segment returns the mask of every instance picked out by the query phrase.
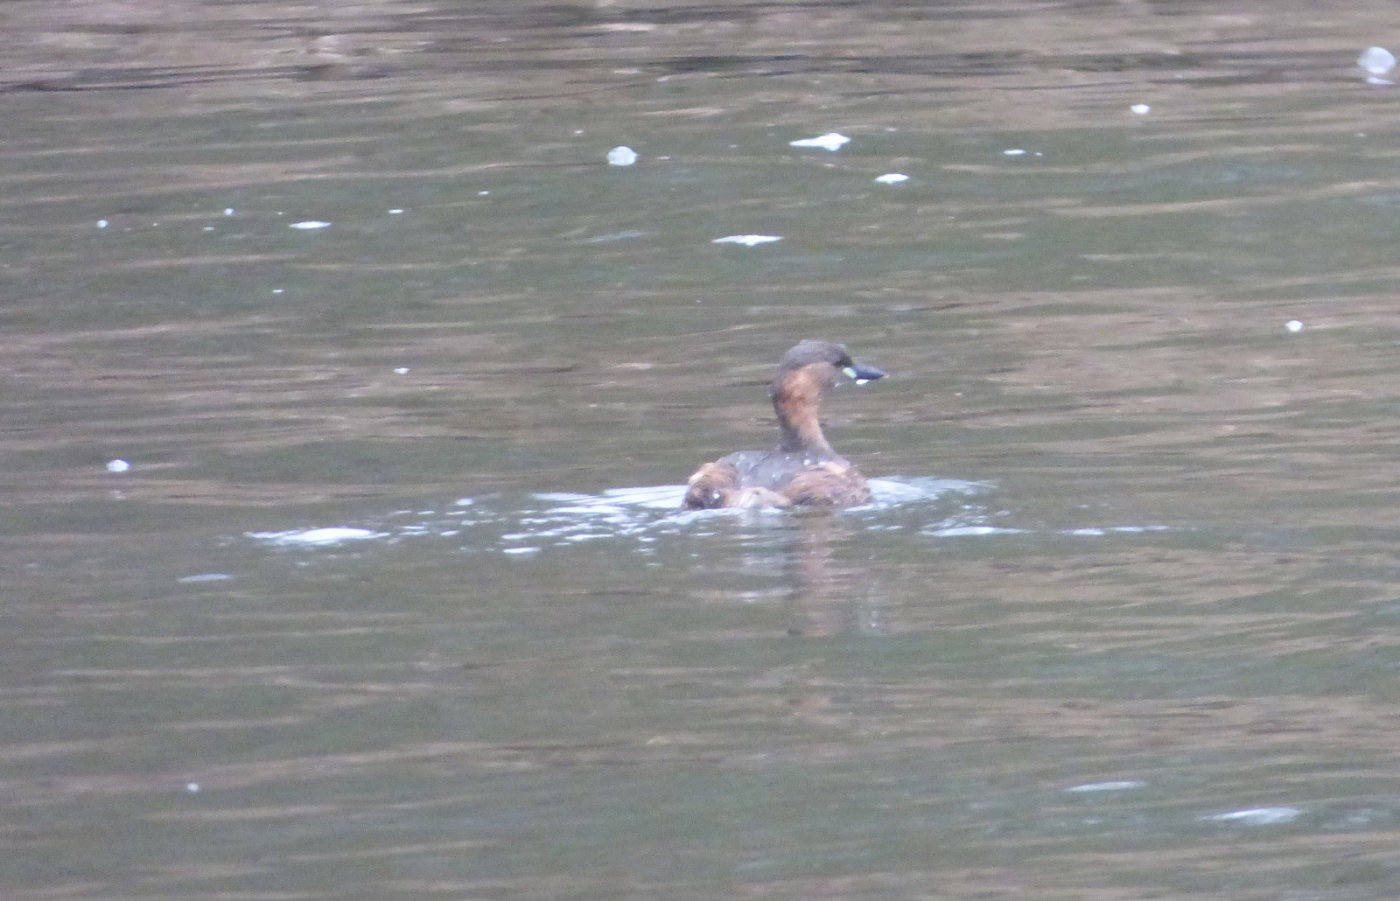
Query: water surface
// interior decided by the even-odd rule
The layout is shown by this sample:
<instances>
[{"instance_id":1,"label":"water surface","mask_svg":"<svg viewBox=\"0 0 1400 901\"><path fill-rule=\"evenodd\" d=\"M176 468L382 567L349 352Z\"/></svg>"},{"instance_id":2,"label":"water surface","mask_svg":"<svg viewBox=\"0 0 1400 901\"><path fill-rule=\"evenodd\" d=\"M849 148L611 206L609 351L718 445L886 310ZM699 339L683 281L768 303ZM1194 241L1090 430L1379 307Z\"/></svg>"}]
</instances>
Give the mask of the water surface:
<instances>
[{"instance_id":1,"label":"water surface","mask_svg":"<svg viewBox=\"0 0 1400 901\"><path fill-rule=\"evenodd\" d=\"M0 762L6 861L0 886L11 897L1144 897L1389 897L1398 893L1395 677L1400 664L1394 255L1400 197L1394 86L1367 83L1356 55L1386 38L1390 6L1278 4L696 4L372 3L327 12L279 2L163 6L9 3L0 167L4 485ZM825 423L834 444L876 480L876 504L838 514L675 511L684 478L702 461L772 440L764 385L781 351L802 337L837 338L892 377L832 396ZM852 139L836 151L790 145L831 131ZM755 246L712 243L732 234L781 237ZM640 154L632 167L605 163L618 144Z\"/></svg>"}]
</instances>

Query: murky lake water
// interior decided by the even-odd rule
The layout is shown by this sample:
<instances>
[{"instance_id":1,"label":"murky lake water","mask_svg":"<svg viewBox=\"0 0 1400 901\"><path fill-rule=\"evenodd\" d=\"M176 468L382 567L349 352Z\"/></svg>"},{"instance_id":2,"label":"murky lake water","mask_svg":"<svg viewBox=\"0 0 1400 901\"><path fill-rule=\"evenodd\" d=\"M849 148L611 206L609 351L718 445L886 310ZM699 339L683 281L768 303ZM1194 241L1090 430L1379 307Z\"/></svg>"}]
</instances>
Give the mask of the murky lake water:
<instances>
[{"instance_id":1,"label":"murky lake water","mask_svg":"<svg viewBox=\"0 0 1400 901\"><path fill-rule=\"evenodd\" d=\"M1367 82L1355 58L1369 44L1400 44L1391 5L1221 4L424 4L141 4L7 3L0 181L4 491L0 768L5 846L0 888L9 897L874 897L929 896L1361 898L1400 895L1400 589L1395 286L1400 235L1400 88ZM876 480L876 504L842 514L676 513L682 482L700 461L773 440L764 384L781 351L804 336L840 339L891 378L834 395L825 414L832 442ZM830 131L852 139L837 151L789 145ZM627 144L637 164L607 166L608 149ZM750 247L713 241L748 234L782 238Z\"/></svg>"}]
</instances>

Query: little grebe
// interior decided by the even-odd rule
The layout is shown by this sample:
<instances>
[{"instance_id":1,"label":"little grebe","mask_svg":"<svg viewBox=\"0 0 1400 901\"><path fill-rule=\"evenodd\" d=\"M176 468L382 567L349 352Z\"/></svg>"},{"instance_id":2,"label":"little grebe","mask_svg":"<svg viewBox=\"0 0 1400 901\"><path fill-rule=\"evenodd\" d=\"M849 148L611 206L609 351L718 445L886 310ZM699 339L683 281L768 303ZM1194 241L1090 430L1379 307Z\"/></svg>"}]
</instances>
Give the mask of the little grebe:
<instances>
[{"instance_id":1,"label":"little grebe","mask_svg":"<svg viewBox=\"0 0 1400 901\"><path fill-rule=\"evenodd\" d=\"M835 452L824 437L818 418L818 404L842 374L859 382L883 378L882 370L854 363L843 344L806 339L789 350L781 360L769 390L781 432L781 442L774 451L738 451L701 467L689 480L682 506L688 509L806 505L835 507L863 504L872 498L866 480L851 463Z\"/></svg>"}]
</instances>

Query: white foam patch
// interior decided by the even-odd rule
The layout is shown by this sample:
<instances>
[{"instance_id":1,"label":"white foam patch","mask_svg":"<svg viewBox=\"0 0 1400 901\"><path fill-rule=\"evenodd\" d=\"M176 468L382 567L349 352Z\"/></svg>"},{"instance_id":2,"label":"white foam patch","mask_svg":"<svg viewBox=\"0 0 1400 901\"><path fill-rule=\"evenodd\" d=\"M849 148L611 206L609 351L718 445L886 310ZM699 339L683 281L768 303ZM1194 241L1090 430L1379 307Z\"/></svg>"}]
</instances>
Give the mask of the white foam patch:
<instances>
[{"instance_id":1,"label":"white foam patch","mask_svg":"<svg viewBox=\"0 0 1400 901\"><path fill-rule=\"evenodd\" d=\"M182 577L177 580L177 584L198 584L211 583L231 580L234 578L231 574L223 573L202 573Z\"/></svg>"},{"instance_id":2,"label":"white foam patch","mask_svg":"<svg viewBox=\"0 0 1400 901\"><path fill-rule=\"evenodd\" d=\"M922 502L932 500L948 494L972 495L984 491L987 485L966 481L926 477L896 478L870 478L868 482L875 504L885 506Z\"/></svg>"},{"instance_id":3,"label":"white foam patch","mask_svg":"<svg viewBox=\"0 0 1400 901\"><path fill-rule=\"evenodd\" d=\"M750 247L781 241L781 236L754 234L736 234L713 239L711 243L720 244L735 244Z\"/></svg>"},{"instance_id":4,"label":"white foam patch","mask_svg":"<svg viewBox=\"0 0 1400 901\"><path fill-rule=\"evenodd\" d=\"M1023 534L1025 530L1013 528L999 527L980 525L962 525L937 528L923 533L936 537L975 537L1009 535Z\"/></svg>"},{"instance_id":5,"label":"white foam patch","mask_svg":"<svg viewBox=\"0 0 1400 901\"><path fill-rule=\"evenodd\" d=\"M399 509L376 517L372 528L341 526L298 530L248 532L251 539L278 548L320 548L373 539L390 541L451 539L461 551L524 555L601 540L629 541L639 554L655 554L655 542L664 536L683 536L683 541L712 534L696 526L713 517L741 517L748 522L790 523L794 511L774 509L683 510L681 505L687 486L675 484L607 489L599 493L541 492L512 498L503 496L463 497L439 508ZM871 480L873 503L836 514L860 518L869 529L907 529L909 524L880 520L885 511L926 502L947 494L975 494L983 488L975 483L927 478L893 478Z\"/></svg>"},{"instance_id":6,"label":"white foam patch","mask_svg":"<svg viewBox=\"0 0 1400 901\"><path fill-rule=\"evenodd\" d=\"M371 539L388 537L388 533L380 532L362 528L344 527L324 527L305 530L293 530L278 532L252 532L247 535L259 541L278 546L314 546L321 547Z\"/></svg>"},{"instance_id":7,"label":"white foam patch","mask_svg":"<svg viewBox=\"0 0 1400 901\"><path fill-rule=\"evenodd\" d=\"M1137 780L1119 780L1085 784L1064 788L1065 793L1086 793L1113 792L1139 789L1145 786L1144 782Z\"/></svg>"},{"instance_id":8,"label":"white foam patch","mask_svg":"<svg viewBox=\"0 0 1400 901\"><path fill-rule=\"evenodd\" d=\"M1276 825L1291 822L1302 814L1298 808L1282 806L1246 809L1234 811L1202 817L1203 821L1226 823L1235 823L1252 826Z\"/></svg>"},{"instance_id":9,"label":"white foam patch","mask_svg":"<svg viewBox=\"0 0 1400 901\"><path fill-rule=\"evenodd\" d=\"M1102 537L1112 534L1141 534L1166 531L1172 531L1172 526L1156 524L1130 525L1099 527L1082 527L1073 529L1063 530L1059 533L1073 537Z\"/></svg>"},{"instance_id":10,"label":"white foam patch","mask_svg":"<svg viewBox=\"0 0 1400 901\"><path fill-rule=\"evenodd\" d=\"M837 132L830 132L816 137L800 139L789 142L790 146L802 148L818 148L834 152L838 150L852 139Z\"/></svg>"}]
</instances>

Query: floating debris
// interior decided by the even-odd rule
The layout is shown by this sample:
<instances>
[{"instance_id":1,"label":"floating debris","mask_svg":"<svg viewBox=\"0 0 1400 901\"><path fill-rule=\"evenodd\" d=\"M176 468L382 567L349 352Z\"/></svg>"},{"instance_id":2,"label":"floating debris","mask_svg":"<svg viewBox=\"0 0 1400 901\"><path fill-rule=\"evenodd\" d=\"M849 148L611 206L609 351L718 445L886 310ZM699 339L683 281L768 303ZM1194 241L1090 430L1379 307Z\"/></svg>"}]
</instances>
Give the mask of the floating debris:
<instances>
[{"instance_id":1,"label":"floating debris","mask_svg":"<svg viewBox=\"0 0 1400 901\"><path fill-rule=\"evenodd\" d=\"M795 140L790 142L790 146L805 148L819 148L834 152L838 150L852 139L839 133L832 132L815 137Z\"/></svg>"},{"instance_id":2,"label":"floating debris","mask_svg":"<svg viewBox=\"0 0 1400 901\"><path fill-rule=\"evenodd\" d=\"M387 211L389 215L400 215L405 211L401 208L392 208Z\"/></svg>"},{"instance_id":3,"label":"floating debris","mask_svg":"<svg viewBox=\"0 0 1400 901\"><path fill-rule=\"evenodd\" d=\"M1151 109L1150 105L1143 103L1131 105L1130 110L1134 115L1145 115L1149 113Z\"/></svg>"},{"instance_id":4,"label":"floating debris","mask_svg":"<svg viewBox=\"0 0 1400 901\"><path fill-rule=\"evenodd\" d=\"M289 224L290 228L301 230L317 230L327 228L331 226L330 222L315 220L306 220Z\"/></svg>"},{"instance_id":5,"label":"floating debris","mask_svg":"<svg viewBox=\"0 0 1400 901\"><path fill-rule=\"evenodd\" d=\"M1203 821L1227 823L1238 823L1254 826L1282 824L1296 819L1301 813L1300 809L1289 807L1267 807L1241 810L1202 817Z\"/></svg>"},{"instance_id":6,"label":"floating debris","mask_svg":"<svg viewBox=\"0 0 1400 901\"><path fill-rule=\"evenodd\" d=\"M224 208L223 213L224 216L229 217L234 216L235 212L234 208L228 207L229 208Z\"/></svg>"},{"instance_id":7,"label":"floating debris","mask_svg":"<svg viewBox=\"0 0 1400 901\"><path fill-rule=\"evenodd\" d=\"M731 235L711 240L716 244L736 244L748 247L753 247L758 245L776 242L782 240L781 236L750 234L743 234L739 235Z\"/></svg>"},{"instance_id":8,"label":"floating debris","mask_svg":"<svg viewBox=\"0 0 1400 901\"><path fill-rule=\"evenodd\" d=\"M1383 47L1373 46L1368 48L1358 57L1357 64L1368 73L1367 81L1374 84L1390 84L1394 83L1382 77L1394 70L1397 61L1395 56Z\"/></svg>"},{"instance_id":9,"label":"floating debris","mask_svg":"<svg viewBox=\"0 0 1400 901\"><path fill-rule=\"evenodd\" d=\"M100 229L104 229L108 227L110 223L107 219L99 219L96 223L96 227Z\"/></svg>"},{"instance_id":10,"label":"floating debris","mask_svg":"<svg viewBox=\"0 0 1400 901\"><path fill-rule=\"evenodd\" d=\"M615 147L608 151L606 158L608 164L612 166L631 166L638 160L638 154L631 148L624 145L620 145Z\"/></svg>"},{"instance_id":11,"label":"floating debris","mask_svg":"<svg viewBox=\"0 0 1400 901\"><path fill-rule=\"evenodd\" d=\"M406 375L411 371L409 367L400 366L402 367L397 367L392 371L398 375Z\"/></svg>"},{"instance_id":12,"label":"floating debris","mask_svg":"<svg viewBox=\"0 0 1400 901\"><path fill-rule=\"evenodd\" d=\"M130 470L131 465L128 461L121 459L113 459L106 463L106 470L110 473L123 473Z\"/></svg>"},{"instance_id":13,"label":"floating debris","mask_svg":"<svg viewBox=\"0 0 1400 901\"><path fill-rule=\"evenodd\" d=\"M1294 319L1285 323L1285 328L1291 333L1297 333L1302 331L1304 327L1304 323L1299 320Z\"/></svg>"},{"instance_id":14,"label":"floating debris","mask_svg":"<svg viewBox=\"0 0 1400 901\"><path fill-rule=\"evenodd\" d=\"M888 173L879 176L874 179L877 183L890 185L894 184L898 184L908 180L910 176L900 173Z\"/></svg>"}]
</instances>

